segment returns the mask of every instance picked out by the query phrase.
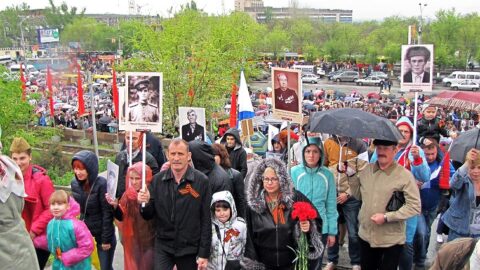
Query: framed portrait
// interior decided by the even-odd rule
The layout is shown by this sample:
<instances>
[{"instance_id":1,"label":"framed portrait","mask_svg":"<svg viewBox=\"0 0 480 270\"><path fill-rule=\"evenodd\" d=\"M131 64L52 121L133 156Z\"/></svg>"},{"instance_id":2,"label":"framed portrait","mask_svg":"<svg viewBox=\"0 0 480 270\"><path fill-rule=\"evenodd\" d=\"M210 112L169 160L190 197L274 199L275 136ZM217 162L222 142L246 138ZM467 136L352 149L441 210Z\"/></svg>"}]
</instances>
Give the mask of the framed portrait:
<instances>
[{"instance_id":1,"label":"framed portrait","mask_svg":"<svg viewBox=\"0 0 480 270\"><path fill-rule=\"evenodd\" d=\"M118 183L118 179L119 167L118 165L109 160L107 162L107 193L113 198L117 197L116 196L116 192Z\"/></svg>"},{"instance_id":2,"label":"framed portrait","mask_svg":"<svg viewBox=\"0 0 480 270\"><path fill-rule=\"evenodd\" d=\"M126 99L127 97L126 96L127 94L126 87L118 87L118 93L119 103L118 101L119 107L119 130L126 130L126 116L125 118L126 112L126 105L127 107Z\"/></svg>"},{"instance_id":3,"label":"framed portrait","mask_svg":"<svg viewBox=\"0 0 480 270\"><path fill-rule=\"evenodd\" d=\"M303 96L302 89L301 74L300 70L277 68L272 68L272 99L273 117L280 120L284 120L296 123L301 123L303 118L302 109L302 100Z\"/></svg>"},{"instance_id":4,"label":"framed portrait","mask_svg":"<svg viewBox=\"0 0 480 270\"><path fill-rule=\"evenodd\" d=\"M416 92L431 92L433 84L433 70L434 62L433 45L429 44L420 44L415 45L402 45L401 75L401 88L403 91Z\"/></svg>"},{"instance_id":5,"label":"framed portrait","mask_svg":"<svg viewBox=\"0 0 480 270\"><path fill-rule=\"evenodd\" d=\"M144 72L127 72L126 75L125 93L124 95L125 99L124 104L126 109L124 116L125 130L149 130L153 132L162 132L162 114L163 78L162 73Z\"/></svg>"},{"instance_id":6,"label":"framed portrait","mask_svg":"<svg viewBox=\"0 0 480 270\"><path fill-rule=\"evenodd\" d=\"M197 140L206 141L206 126L205 109L196 107L179 107L179 127L180 127L179 131L181 138L188 142L190 141Z\"/></svg>"}]
</instances>

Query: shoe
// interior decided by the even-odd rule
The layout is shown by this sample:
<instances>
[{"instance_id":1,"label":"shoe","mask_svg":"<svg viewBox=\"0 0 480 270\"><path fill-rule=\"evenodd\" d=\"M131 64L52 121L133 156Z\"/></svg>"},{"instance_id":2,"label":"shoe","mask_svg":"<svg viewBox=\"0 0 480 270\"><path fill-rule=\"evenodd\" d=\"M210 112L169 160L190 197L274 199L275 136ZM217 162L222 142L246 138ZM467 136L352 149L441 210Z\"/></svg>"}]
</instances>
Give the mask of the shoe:
<instances>
[{"instance_id":1,"label":"shoe","mask_svg":"<svg viewBox=\"0 0 480 270\"><path fill-rule=\"evenodd\" d=\"M361 270L361 269L360 265L353 265L352 268L352 270Z\"/></svg>"},{"instance_id":2,"label":"shoe","mask_svg":"<svg viewBox=\"0 0 480 270\"><path fill-rule=\"evenodd\" d=\"M336 264L332 262L328 262L324 268L322 269L325 270L335 270L336 268Z\"/></svg>"},{"instance_id":3,"label":"shoe","mask_svg":"<svg viewBox=\"0 0 480 270\"><path fill-rule=\"evenodd\" d=\"M437 243L443 243L444 241L443 236L440 234L438 234L436 239Z\"/></svg>"}]
</instances>

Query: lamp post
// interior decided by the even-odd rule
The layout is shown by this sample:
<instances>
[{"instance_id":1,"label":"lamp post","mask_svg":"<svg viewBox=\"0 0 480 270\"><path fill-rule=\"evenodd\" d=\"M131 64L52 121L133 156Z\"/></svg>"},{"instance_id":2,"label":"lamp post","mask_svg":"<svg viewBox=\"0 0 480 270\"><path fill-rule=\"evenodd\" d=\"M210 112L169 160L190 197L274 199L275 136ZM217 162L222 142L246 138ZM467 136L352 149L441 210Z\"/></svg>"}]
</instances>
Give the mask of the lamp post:
<instances>
[{"instance_id":1,"label":"lamp post","mask_svg":"<svg viewBox=\"0 0 480 270\"><path fill-rule=\"evenodd\" d=\"M422 40L423 22L423 7L425 7L428 5L425 3L419 3L420 13L420 17L418 31L418 44L422 44Z\"/></svg>"},{"instance_id":2,"label":"lamp post","mask_svg":"<svg viewBox=\"0 0 480 270\"><path fill-rule=\"evenodd\" d=\"M29 16L26 16L22 18L19 24L21 32L21 48L22 48L25 60L25 62L27 58L26 58L25 41L24 36L23 27L22 25L25 20L29 18Z\"/></svg>"}]
</instances>

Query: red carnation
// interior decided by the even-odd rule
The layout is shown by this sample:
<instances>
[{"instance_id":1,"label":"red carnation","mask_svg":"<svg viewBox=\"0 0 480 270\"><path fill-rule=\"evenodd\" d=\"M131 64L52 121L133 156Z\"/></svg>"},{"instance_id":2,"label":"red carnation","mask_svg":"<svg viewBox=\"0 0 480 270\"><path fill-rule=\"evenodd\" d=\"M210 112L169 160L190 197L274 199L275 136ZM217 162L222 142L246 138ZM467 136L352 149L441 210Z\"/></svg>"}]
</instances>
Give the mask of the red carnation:
<instances>
[{"instance_id":1,"label":"red carnation","mask_svg":"<svg viewBox=\"0 0 480 270\"><path fill-rule=\"evenodd\" d=\"M310 203L306 202L295 202L293 205L293 210L291 215L293 219L299 219L299 221L304 221L313 219L317 218L317 212Z\"/></svg>"}]
</instances>

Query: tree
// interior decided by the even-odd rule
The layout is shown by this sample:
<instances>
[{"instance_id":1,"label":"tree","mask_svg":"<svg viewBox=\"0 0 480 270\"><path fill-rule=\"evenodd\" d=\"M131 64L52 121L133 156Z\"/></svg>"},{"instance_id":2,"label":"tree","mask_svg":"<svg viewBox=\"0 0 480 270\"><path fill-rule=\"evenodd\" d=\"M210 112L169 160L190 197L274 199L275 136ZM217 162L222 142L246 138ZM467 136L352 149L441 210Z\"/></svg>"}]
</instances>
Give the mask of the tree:
<instances>
[{"instance_id":1,"label":"tree","mask_svg":"<svg viewBox=\"0 0 480 270\"><path fill-rule=\"evenodd\" d=\"M163 73L163 117L166 131L173 134L179 106L194 106L206 108L207 117L224 105L225 97L229 95L232 83L237 83L240 69L244 68L247 75L253 68L254 63L246 61L253 53L252 49L259 38L258 25L245 13L233 13L229 16L209 17L204 13L189 9L185 9L171 18L162 22L162 31L156 31L140 22L126 22L120 30L128 30L129 36L122 32L126 46L132 51L132 57L124 62L119 70L126 71L130 70L139 71L159 71Z\"/></svg>"},{"instance_id":2,"label":"tree","mask_svg":"<svg viewBox=\"0 0 480 270\"><path fill-rule=\"evenodd\" d=\"M62 31L67 25L73 22L76 17L83 17L85 12L85 7L78 13L76 12L78 11L76 7L71 7L69 8L66 2L62 2L59 7L54 4L54 0L49 0L50 7L47 7L44 12L44 15L48 25L51 28L57 28Z\"/></svg>"},{"instance_id":3,"label":"tree","mask_svg":"<svg viewBox=\"0 0 480 270\"><path fill-rule=\"evenodd\" d=\"M29 123L32 118L32 106L22 100L22 93L20 81L10 80L3 76L0 79L0 99L2 103L0 107L0 124L2 131L2 140L4 144L11 141L17 132L15 126L21 124L25 125ZM4 74L8 72L6 68L0 65L0 74Z\"/></svg>"},{"instance_id":4,"label":"tree","mask_svg":"<svg viewBox=\"0 0 480 270\"><path fill-rule=\"evenodd\" d=\"M61 36L61 43L66 46L67 46L69 42L80 42L81 46L83 50L100 51L111 51L116 49L116 41L118 34L117 30L95 20L91 18L78 17L65 27ZM115 43L111 41L115 39Z\"/></svg>"}]
</instances>

